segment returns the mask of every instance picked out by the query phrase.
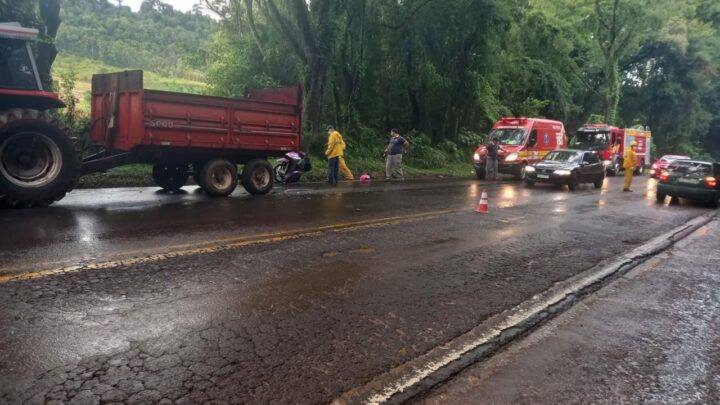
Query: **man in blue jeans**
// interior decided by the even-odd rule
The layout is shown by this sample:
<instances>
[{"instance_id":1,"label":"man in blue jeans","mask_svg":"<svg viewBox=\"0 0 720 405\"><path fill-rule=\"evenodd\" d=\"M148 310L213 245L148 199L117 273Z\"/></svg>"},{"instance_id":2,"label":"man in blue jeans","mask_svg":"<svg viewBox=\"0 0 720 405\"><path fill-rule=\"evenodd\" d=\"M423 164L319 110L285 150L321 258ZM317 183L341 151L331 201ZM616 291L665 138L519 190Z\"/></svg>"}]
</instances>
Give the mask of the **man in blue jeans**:
<instances>
[{"instance_id":1,"label":"man in blue jeans","mask_svg":"<svg viewBox=\"0 0 720 405\"><path fill-rule=\"evenodd\" d=\"M333 125L327 127L328 133L328 141L327 148L325 153L328 159L328 183L333 185L337 184L339 175L339 157L342 156L345 145L340 134L335 129Z\"/></svg>"}]
</instances>

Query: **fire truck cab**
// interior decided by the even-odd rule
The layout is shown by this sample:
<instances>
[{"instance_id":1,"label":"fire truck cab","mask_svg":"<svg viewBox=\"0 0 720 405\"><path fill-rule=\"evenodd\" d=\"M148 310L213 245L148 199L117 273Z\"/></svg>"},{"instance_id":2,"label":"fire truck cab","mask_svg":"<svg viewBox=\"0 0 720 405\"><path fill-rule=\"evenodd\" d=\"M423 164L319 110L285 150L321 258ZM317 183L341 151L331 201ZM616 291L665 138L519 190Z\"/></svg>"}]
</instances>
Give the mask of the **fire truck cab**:
<instances>
[{"instance_id":1,"label":"fire truck cab","mask_svg":"<svg viewBox=\"0 0 720 405\"><path fill-rule=\"evenodd\" d=\"M633 141L637 142L638 167L636 169L636 174L643 174L645 166L650 164L651 154L652 136L651 132L643 129L620 128L604 124L587 124L578 129L575 138L573 148L578 149L595 151L600 155L608 175L613 176L623 170L623 157Z\"/></svg>"}]
</instances>

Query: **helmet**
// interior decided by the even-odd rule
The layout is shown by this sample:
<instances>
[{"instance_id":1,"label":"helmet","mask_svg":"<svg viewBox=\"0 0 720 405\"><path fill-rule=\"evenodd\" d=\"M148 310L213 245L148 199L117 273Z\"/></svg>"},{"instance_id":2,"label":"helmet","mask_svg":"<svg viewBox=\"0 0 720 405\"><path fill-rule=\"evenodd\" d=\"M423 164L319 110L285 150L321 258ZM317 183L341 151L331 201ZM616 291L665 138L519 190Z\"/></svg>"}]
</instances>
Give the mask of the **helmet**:
<instances>
[{"instance_id":1,"label":"helmet","mask_svg":"<svg viewBox=\"0 0 720 405\"><path fill-rule=\"evenodd\" d=\"M632 147L638 146L638 143L636 141L632 141L631 144Z\"/></svg>"}]
</instances>

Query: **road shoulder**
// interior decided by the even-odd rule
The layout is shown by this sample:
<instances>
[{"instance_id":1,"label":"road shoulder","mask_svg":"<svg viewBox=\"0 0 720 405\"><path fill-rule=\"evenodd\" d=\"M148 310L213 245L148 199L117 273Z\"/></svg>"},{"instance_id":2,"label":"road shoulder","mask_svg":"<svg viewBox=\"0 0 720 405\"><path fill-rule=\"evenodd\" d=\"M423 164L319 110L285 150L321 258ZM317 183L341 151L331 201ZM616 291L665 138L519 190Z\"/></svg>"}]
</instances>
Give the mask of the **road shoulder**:
<instances>
[{"instance_id":1,"label":"road shoulder","mask_svg":"<svg viewBox=\"0 0 720 405\"><path fill-rule=\"evenodd\" d=\"M720 403L720 331L716 326L720 317L720 275L717 264L720 260L720 222L716 219L667 251L650 260L487 361L467 369L452 380L428 394L419 402L428 404L477 403L508 404L594 403Z\"/></svg>"}]
</instances>

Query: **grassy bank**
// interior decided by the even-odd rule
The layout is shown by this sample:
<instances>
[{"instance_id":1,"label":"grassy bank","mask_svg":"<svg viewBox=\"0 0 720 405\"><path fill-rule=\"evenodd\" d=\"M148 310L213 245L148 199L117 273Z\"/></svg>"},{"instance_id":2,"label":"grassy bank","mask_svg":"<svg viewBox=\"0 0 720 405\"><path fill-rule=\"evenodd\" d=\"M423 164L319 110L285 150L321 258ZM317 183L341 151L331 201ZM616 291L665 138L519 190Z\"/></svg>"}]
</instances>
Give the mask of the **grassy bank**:
<instances>
[{"instance_id":1,"label":"grassy bank","mask_svg":"<svg viewBox=\"0 0 720 405\"><path fill-rule=\"evenodd\" d=\"M152 166L143 164L135 164L120 167L110 170L106 173L97 173L82 177L77 188L142 187L155 186L151 176ZM427 169L416 168L404 165L404 171L407 178L473 177L473 169L470 163L448 163L442 167ZM357 179L361 173L366 172L376 179L382 179L384 175L384 162L379 159L372 160L354 159L347 159L347 163ZM315 159L313 163L313 170L303 176L303 182L324 181L327 175L326 161Z\"/></svg>"}]
</instances>

